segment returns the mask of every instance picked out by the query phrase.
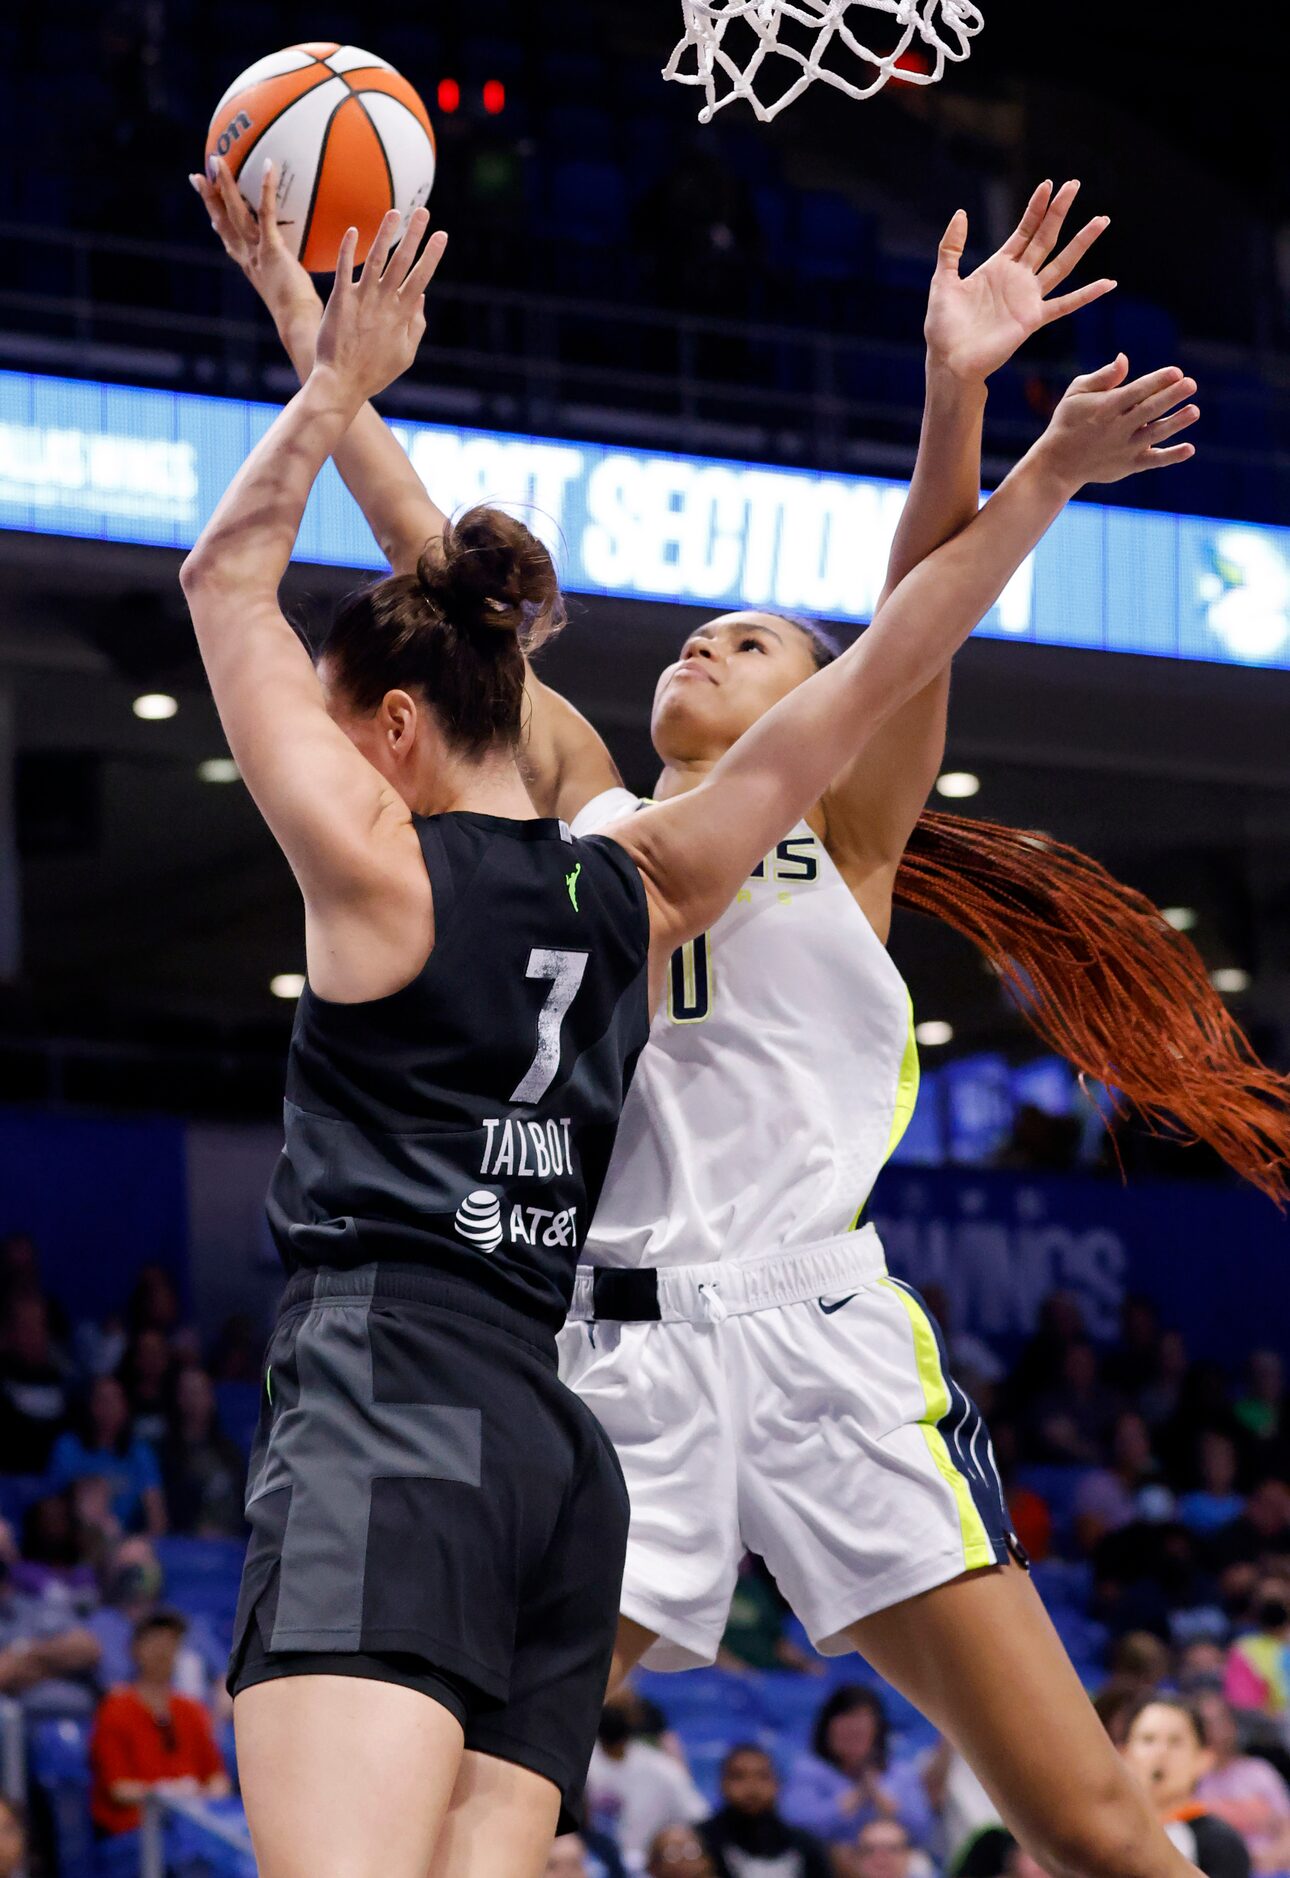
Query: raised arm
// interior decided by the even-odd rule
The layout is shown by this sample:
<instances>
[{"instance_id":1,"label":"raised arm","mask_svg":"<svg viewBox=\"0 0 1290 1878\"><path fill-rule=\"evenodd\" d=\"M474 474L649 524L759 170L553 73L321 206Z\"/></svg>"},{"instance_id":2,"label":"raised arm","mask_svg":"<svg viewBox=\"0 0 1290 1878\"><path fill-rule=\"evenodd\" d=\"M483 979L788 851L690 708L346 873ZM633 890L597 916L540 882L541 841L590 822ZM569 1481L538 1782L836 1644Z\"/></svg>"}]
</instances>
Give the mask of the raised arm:
<instances>
[{"instance_id":1,"label":"raised arm","mask_svg":"<svg viewBox=\"0 0 1290 1878\"><path fill-rule=\"evenodd\" d=\"M229 257L236 263L270 312L280 339L302 384L312 369L323 305L310 275L286 247L276 221L276 174L271 164L264 165L258 214L252 214L226 162L217 159L213 180L196 174L190 178ZM333 453L336 466L367 521L383 555L396 573L413 572L428 541L442 533L446 518L425 487L400 444L370 402L364 404ZM539 812L571 821L586 803L621 780L600 735L575 708L530 672L526 693L526 723L522 767L528 789Z\"/></svg>"},{"instance_id":2,"label":"raised arm","mask_svg":"<svg viewBox=\"0 0 1290 1878\"><path fill-rule=\"evenodd\" d=\"M926 316L927 392L919 450L909 494L894 538L880 604L916 565L969 524L980 505L982 430L988 380L1036 330L1110 292L1115 283L1104 278L1069 294L1054 295L1109 224L1105 216L1090 220L1060 253L1054 253L1080 185L1072 180L1055 193L1047 181L1036 189L1016 230L1000 250L966 278L960 270L969 228L962 210L953 217L941 244ZM950 675L948 662L838 776L824 799L830 849L876 925L885 930L895 870L943 760Z\"/></svg>"},{"instance_id":3,"label":"raised arm","mask_svg":"<svg viewBox=\"0 0 1290 1878\"><path fill-rule=\"evenodd\" d=\"M276 217L277 172L271 162L264 163L258 212L253 215L224 159L215 159L213 180L197 174L190 178L225 249L267 307L283 345L302 385L312 370L323 305L310 275L286 247ZM412 573L427 542L441 534L446 517L430 496L399 443L369 401L364 403L333 453L337 467L394 573Z\"/></svg>"},{"instance_id":4,"label":"raised arm","mask_svg":"<svg viewBox=\"0 0 1290 1878\"><path fill-rule=\"evenodd\" d=\"M335 288L320 330L317 360L304 387L284 410L237 474L182 569L181 579L221 722L252 795L293 868L311 909L353 894L379 867L382 832L402 842L410 823L394 792L330 718L312 662L278 606L277 596L313 482L367 398L408 368L424 327L424 292L444 249L445 237L435 236L415 258L429 218L420 211L392 256L399 218L387 216L359 282L353 281L354 230L342 245Z\"/></svg>"},{"instance_id":5,"label":"raised arm","mask_svg":"<svg viewBox=\"0 0 1290 1878\"><path fill-rule=\"evenodd\" d=\"M1127 385L1128 364L1122 355L1100 372L1075 380L1046 432L971 523L908 574L878 612L870 629L836 662L806 681L743 735L701 786L641 813L609 832L637 858L646 882L652 913L652 957L658 975L675 945L709 927L733 898L754 865L817 801L837 771L927 684L993 605L1010 577L1084 482L1114 480L1190 458L1193 446L1168 442L1199 416L1193 404L1175 408L1196 389L1192 381L1170 367Z\"/></svg>"}]
</instances>

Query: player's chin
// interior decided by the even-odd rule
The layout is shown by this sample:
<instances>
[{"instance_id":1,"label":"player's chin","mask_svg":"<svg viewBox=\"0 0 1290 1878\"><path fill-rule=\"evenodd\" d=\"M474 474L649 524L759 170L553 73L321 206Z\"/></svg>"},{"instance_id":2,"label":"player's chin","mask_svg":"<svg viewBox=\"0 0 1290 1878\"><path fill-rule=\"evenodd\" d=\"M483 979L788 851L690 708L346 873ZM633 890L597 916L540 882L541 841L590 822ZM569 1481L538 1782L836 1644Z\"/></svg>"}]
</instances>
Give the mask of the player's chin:
<instances>
[{"instance_id":1,"label":"player's chin","mask_svg":"<svg viewBox=\"0 0 1290 1878\"><path fill-rule=\"evenodd\" d=\"M722 700L716 686L690 679L687 683L667 685L656 700L651 723L653 741L660 755L666 760L668 753L690 755L696 747L696 737L706 747L726 748L738 738L739 729L728 726Z\"/></svg>"}]
</instances>

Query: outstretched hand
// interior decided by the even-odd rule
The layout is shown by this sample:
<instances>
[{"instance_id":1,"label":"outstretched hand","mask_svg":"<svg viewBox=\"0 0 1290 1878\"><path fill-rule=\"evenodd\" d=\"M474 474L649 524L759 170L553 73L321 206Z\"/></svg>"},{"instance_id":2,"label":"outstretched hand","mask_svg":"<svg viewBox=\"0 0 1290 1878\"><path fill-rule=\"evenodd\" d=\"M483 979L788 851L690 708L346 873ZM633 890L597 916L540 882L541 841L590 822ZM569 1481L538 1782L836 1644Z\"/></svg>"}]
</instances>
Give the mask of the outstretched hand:
<instances>
[{"instance_id":1,"label":"outstretched hand","mask_svg":"<svg viewBox=\"0 0 1290 1878\"><path fill-rule=\"evenodd\" d=\"M1110 483L1144 471L1183 463L1195 454L1195 444L1168 442L1199 419L1199 407L1189 401L1197 385L1177 367L1167 367L1128 383L1129 362L1123 353L1105 367L1074 380L1033 452L1072 492L1089 482Z\"/></svg>"},{"instance_id":2,"label":"outstretched hand","mask_svg":"<svg viewBox=\"0 0 1290 1878\"><path fill-rule=\"evenodd\" d=\"M358 231L350 227L341 243L334 286L324 312L317 339L315 368L333 372L360 403L380 392L410 368L425 330L424 296L446 248L448 236L441 231L432 235L417 258L430 221L428 211L421 207L413 213L401 241L397 239L402 218L397 210L385 216L357 282L353 273Z\"/></svg>"},{"instance_id":3,"label":"outstretched hand","mask_svg":"<svg viewBox=\"0 0 1290 1878\"><path fill-rule=\"evenodd\" d=\"M321 301L310 275L284 242L277 218L277 171L271 160L263 163L258 210L252 211L223 157L213 160L213 178L194 173L189 179L208 212L214 230L225 249L270 311L281 333L295 317L307 316L315 325L321 313Z\"/></svg>"},{"instance_id":4,"label":"outstretched hand","mask_svg":"<svg viewBox=\"0 0 1290 1878\"><path fill-rule=\"evenodd\" d=\"M1044 326L1097 300L1114 289L1116 282L1107 278L1054 298L1048 297L1066 280L1110 223L1105 215L1091 219L1059 253L1054 253L1068 214L1081 185L1071 180L1054 194L1051 182L1042 183L1032 196L1020 224L1005 244L966 278L959 273L969 228L965 211L956 212L942 241L930 294L925 330L930 357L962 379L984 379L1008 361L1027 338Z\"/></svg>"}]
</instances>

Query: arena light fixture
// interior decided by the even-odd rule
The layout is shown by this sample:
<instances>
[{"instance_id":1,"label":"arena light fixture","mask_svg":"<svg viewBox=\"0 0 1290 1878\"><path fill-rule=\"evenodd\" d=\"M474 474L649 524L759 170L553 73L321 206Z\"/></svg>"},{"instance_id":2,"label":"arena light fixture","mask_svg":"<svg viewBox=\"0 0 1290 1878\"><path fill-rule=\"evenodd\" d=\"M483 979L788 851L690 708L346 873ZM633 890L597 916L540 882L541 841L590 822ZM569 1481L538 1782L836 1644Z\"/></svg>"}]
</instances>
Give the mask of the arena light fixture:
<instances>
[{"instance_id":1,"label":"arena light fixture","mask_svg":"<svg viewBox=\"0 0 1290 1878\"><path fill-rule=\"evenodd\" d=\"M459 82L455 78L445 77L439 81L437 89L437 102L439 111L446 115L453 115L459 110L461 102L461 90Z\"/></svg>"},{"instance_id":2,"label":"arena light fixture","mask_svg":"<svg viewBox=\"0 0 1290 1878\"><path fill-rule=\"evenodd\" d=\"M1221 967L1211 973L1211 983L1216 990L1225 995L1238 995L1248 990L1251 983L1251 975L1241 967Z\"/></svg>"},{"instance_id":3,"label":"arena light fixture","mask_svg":"<svg viewBox=\"0 0 1290 1878\"><path fill-rule=\"evenodd\" d=\"M1192 931L1197 925L1199 916L1195 908L1180 905L1162 908L1162 916L1168 925L1178 932L1184 933Z\"/></svg>"},{"instance_id":4,"label":"arena light fixture","mask_svg":"<svg viewBox=\"0 0 1290 1878\"><path fill-rule=\"evenodd\" d=\"M976 796L981 790L981 781L977 775L966 771L944 773L938 777L935 787L938 794L947 799L966 799Z\"/></svg>"},{"instance_id":5,"label":"arena light fixture","mask_svg":"<svg viewBox=\"0 0 1290 1878\"><path fill-rule=\"evenodd\" d=\"M504 112L506 104L506 86L501 80L490 79L485 82L482 92L482 101L485 112L491 116L498 116Z\"/></svg>"},{"instance_id":6,"label":"arena light fixture","mask_svg":"<svg viewBox=\"0 0 1290 1878\"><path fill-rule=\"evenodd\" d=\"M305 974L295 973L279 973L271 979L269 988L273 996L285 1001L297 1000L302 994L306 983Z\"/></svg>"},{"instance_id":7,"label":"arena light fixture","mask_svg":"<svg viewBox=\"0 0 1290 1878\"><path fill-rule=\"evenodd\" d=\"M240 780L240 772L236 763L231 757L224 756L207 759L199 763L197 767L198 778L205 783L216 784L225 784L234 783Z\"/></svg>"},{"instance_id":8,"label":"arena light fixture","mask_svg":"<svg viewBox=\"0 0 1290 1878\"><path fill-rule=\"evenodd\" d=\"M162 721L175 717L179 707L177 701L172 695L161 693L150 693L138 696L134 699L131 707L134 715L143 721Z\"/></svg>"},{"instance_id":9,"label":"arena light fixture","mask_svg":"<svg viewBox=\"0 0 1290 1878\"><path fill-rule=\"evenodd\" d=\"M920 1046L930 1048L944 1047L952 1042L955 1034L952 1024L943 1020L927 1020L916 1025L915 1030L915 1039Z\"/></svg>"}]
</instances>

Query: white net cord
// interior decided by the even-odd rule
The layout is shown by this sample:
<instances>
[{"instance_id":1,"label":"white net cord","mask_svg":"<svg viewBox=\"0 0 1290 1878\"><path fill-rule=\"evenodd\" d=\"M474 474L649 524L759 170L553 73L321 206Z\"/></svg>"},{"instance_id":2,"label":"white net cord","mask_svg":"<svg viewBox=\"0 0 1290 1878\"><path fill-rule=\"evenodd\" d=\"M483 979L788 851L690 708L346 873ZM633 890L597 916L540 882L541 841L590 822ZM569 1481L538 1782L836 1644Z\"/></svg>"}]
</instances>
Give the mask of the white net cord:
<instances>
[{"instance_id":1,"label":"white net cord","mask_svg":"<svg viewBox=\"0 0 1290 1878\"><path fill-rule=\"evenodd\" d=\"M969 56L972 38L983 28L983 17L974 0L682 0L686 31L663 72L667 80L703 88L707 99L698 116L705 123L732 101L744 99L762 121L770 121L818 80L859 101L873 96L898 74L900 81L927 86L942 78L946 62L961 62ZM847 17L862 8L891 17L897 42L883 51L861 41ZM775 60L786 60L797 71L777 97L766 100L757 93L759 79L767 90L775 84ZM923 71L899 63L918 44L931 58L931 70ZM840 55L853 57L864 69L851 78L825 61ZM726 41L732 27L733 46Z\"/></svg>"}]
</instances>

